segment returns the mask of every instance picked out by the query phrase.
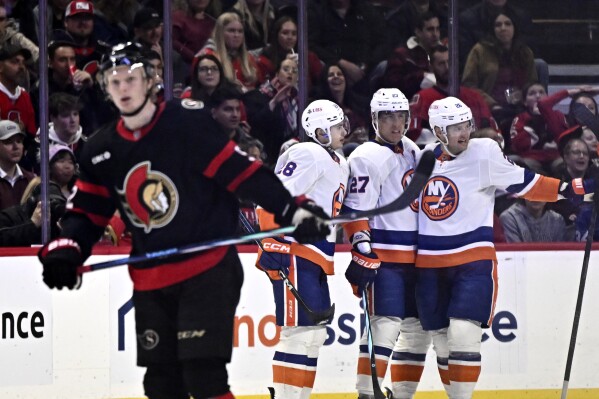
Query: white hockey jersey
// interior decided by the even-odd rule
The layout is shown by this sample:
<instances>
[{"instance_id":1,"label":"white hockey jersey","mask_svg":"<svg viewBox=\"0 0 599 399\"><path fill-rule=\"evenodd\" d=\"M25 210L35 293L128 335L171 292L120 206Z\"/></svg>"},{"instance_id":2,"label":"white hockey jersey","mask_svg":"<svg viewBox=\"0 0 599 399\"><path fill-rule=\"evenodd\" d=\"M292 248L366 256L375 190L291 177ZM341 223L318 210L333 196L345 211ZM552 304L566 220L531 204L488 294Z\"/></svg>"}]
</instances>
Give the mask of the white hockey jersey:
<instances>
[{"instance_id":1,"label":"white hockey jersey","mask_svg":"<svg viewBox=\"0 0 599 399\"><path fill-rule=\"evenodd\" d=\"M292 146L280 156L275 167L275 172L289 192L294 196L305 195L313 201L332 217L339 214L346 192L346 186L349 174L349 167L345 157L336 153L332 154L320 145L312 142L304 142ZM311 244L298 245L292 237L284 237L288 240L293 242L290 253L310 260L315 263L320 265L327 274L333 274L333 259L337 229L333 228L326 240ZM264 225L264 210L259 208L258 212L262 229L274 227Z\"/></svg>"},{"instance_id":2,"label":"white hockey jersey","mask_svg":"<svg viewBox=\"0 0 599 399\"><path fill-rule=\"evenodd\" d=\"M405 136L396 147L371 141L361 145L352 152L348 160L351 172L348 184L348 193L344 202L344 207L347 211L356 210L364 211L383 206L395 200L403 193L404 189L411 179L420 150L416 144ZM418 204L416 200L411 206L399 211L374 217L369 222L365 220L352 223L346 226L346 231L349 236L360 230L370 230L372 246L379 258L385 262L408 263L414 263L416 254L417 232L417 218Z\"/></svg>"},{"instance_id":3,"label":"white hockey jersey","mask_svg":"<svg viewBox=\"0 0 599 399\"><path fill-rule=\"evenodd\" d=\"M470 139L468 148L454 158L443 153L440 143L429 144L424 150L433 150L437 158L432 174L421 193L418 223L418 249L416 267L449 267L480 260L495 260L496 256L493 241L493 214L496 188L503 188L516 195L532 200L553 202L558 199L559 180L542 176L514 164L506 158L495 141L487 138Z\"/></svg>"}]
</instances>

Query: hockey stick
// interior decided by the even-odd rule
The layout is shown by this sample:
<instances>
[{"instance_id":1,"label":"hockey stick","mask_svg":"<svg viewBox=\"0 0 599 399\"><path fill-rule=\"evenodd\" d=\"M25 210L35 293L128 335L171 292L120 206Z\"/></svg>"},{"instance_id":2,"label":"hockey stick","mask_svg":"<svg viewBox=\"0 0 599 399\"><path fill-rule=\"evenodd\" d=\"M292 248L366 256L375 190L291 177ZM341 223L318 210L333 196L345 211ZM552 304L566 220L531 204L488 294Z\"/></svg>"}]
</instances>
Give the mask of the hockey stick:
<instances>
[{"instance_id":1,"label":"hockey stick","mask_svg":"<svg viewBox=\"0 0 599 399\"><path fill-rule=\"evenodd\" d=\"M330 220L328 224L339 224L351 222L356 220L394 212L408 207L414 200L418 198L421 191L430 177L435 164L435 157L432 151L423 152L420 160L413 174L410 182L400 196L392 202L386 205L366 211L353 211L336 217Z\"/></svg>"},{"instance_id":2,"label":"hockey stick","mask_svg":"<svg viewBox=\"0 0 599 399\"><path fill-rule=\"evenodd\" d=\"M386 397L382 391L378 381L378 377L376 365L376 356L374 352L374 348L370 317L369 312L369 308L366 290L362 290L362 296L361 301L365 319L365 325L367 336L367 344L370 362L371 376L374 395L375 399L385 399Z\"/></svg>"},{"instance_id":3,"label":"hockey stick","mask_svg":"<svg viewBox=\"0 0 599 399\"><path fill-rule=\"evenodd\" d=\"M573 103L572 106L572 113L578 124L585 126L592 130L595 135L599 138L599 117L591 112L584 104L578 103Z\"/></svg>"},{"instance_id":4,"label":"hockey stick","mask_svg":"<svg viewBox=\"0 0 599 399\"><path fill-rule=\"evenodd\" d=\"M335 304L326 310L321 312L316 312L310 309L286 274L284 270L280 269L279 268L278 273L284 283L306 313L310 320L316 325L326 325L333 319L335 311ZM251 233L255 232L245 215L240 210L239 215L240 221L246 232ZM262 244L259 240L254 240L257 245L262 249L267 256L271 256L269 252L264 251Z\"/></svg>"},{"instance_id":5,"label":"hockey stick","mask_svg":"<svg viewBox=\"0 0 599 399\"><path fill-rule=\"evenodd\" d=\"M561 399L566 399L574 353L576 342L582 304L584 293L591 249L593 241L593 237L595 229L595 225L597 214L598 203L594 201L590 224L588 230L582 267L575 312L566 364L564 378L561 395Z\"/></svg>"},{"instance_id":6,"label":"hockey stick","mask_svg":"<svg viewBox=\"0 0 599 399\"><path fill-rule=\"evenodd\" d=\"M200 252L220 246L234 245L290 233L295 230L295 226L288 226L247 235L214 239L191 245L166 249L95 264L78 267L78 273L84 273L119 266L137 264L152 260L160 260L175 256ZM413 175L411 181L400 196L389 204L368 211L353 211L325 221L328 224L341 224L351 222L356 220L393 212L406 208L417 198L428 179L434 166L435 158L431 151L427 151L422 154L421 159Z\"/></svg>"}]
</instances>

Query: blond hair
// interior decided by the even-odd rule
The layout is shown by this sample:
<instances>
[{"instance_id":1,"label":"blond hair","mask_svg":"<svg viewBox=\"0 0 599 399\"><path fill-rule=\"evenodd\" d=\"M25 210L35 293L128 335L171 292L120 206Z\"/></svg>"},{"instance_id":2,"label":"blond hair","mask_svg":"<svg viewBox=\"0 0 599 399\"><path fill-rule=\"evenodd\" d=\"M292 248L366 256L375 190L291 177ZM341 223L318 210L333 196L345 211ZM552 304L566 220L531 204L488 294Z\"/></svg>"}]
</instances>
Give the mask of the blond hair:
<instances>
[{"instance_id":1,"label":"blond hair","mask_svg":"<svg viewBox=\"0 0 599 399\"><path fill-rule=\"evenodd\" d=\"M215 52L222 64L225 76L227 78L233 82L237 80L234 68L233 67L232 58L227 49L225 44L224 33L226 26L233 22L237 21L243 26L241 18L236 12L225 12L217 18L215 27L212 34L212 38L215 44ZM255 82L257 78L255 67L250 62L250 56L247 50L244 37L241 47L237 51L237 56L240 61L242 74L245 80L250 83Z\"/></svg>"}]
</instances>

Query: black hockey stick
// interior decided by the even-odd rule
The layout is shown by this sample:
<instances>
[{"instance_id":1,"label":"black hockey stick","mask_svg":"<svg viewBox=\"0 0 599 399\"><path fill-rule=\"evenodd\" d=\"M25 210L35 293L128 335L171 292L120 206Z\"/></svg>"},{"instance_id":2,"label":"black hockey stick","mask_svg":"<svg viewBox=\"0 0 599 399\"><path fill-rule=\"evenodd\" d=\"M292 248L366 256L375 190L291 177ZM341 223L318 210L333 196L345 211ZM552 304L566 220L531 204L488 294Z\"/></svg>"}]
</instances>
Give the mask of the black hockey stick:
<instances>
[{"instance_id":1,"label":"black hockey stick","mask_svg":"<svg viewBox=\"0 0 599 399\"><path fill-rule=\"evenodd\" d=\"M375 399L385 399L386 397L382 391L380 385L378 381L378 377L376 365L376 356L374 350L374 346L371 325L371 319L370 319L368 302L366 290L362 290L362 296L361 301L365 319L365 325L367 337L367 345L370 362L371 375L373 390L374 395Z\"/></svg>"},{"instance_id":2,"label":"black hockey stick","mask_svg":"<svg viewBox=\"0 0 599 399\"><path fill-rule=\"evenodd\" d=\"M235 245L294 232L296 226L287 226L279 228L241 236L229 237L214 239L195 244L150 252L143 254L79 267L77 272L84 273L119 266L137 264L152 260L160 260L184 254L192 254L220 246ZM392 202L381 207L365 211L357 211L338 216L327 221L327 224L339 224L351 222L356 220L393 212L406 208L419 196L420 192L428 180L434 166L435 159L432 151L427 151L422 154L421 159L412 177L411 181L400 196Z\"/></svg>"},{"instance_id":3,"label":"black hockey stick","mask_svg":"<svg viewBox=\"0 0 599 399\"><path fill-rule=\"evenodd\" d=\"M293 284L289 279L284 270L280 269L279 268L278 273L284 283L306 313L310 320L316 325L325 325L332 321L335 311L335 304L326 310L321 312L314 312L305 302ZM251 233L255 232L252 226L244 214L240 210L239 215L240 221L246 232ZM262 244L259 240L254 240L257 245L265 252L262 253L271 256L269 252L264 251Z\"/></svg>"},{"instance_id":4,"label":"black hockey stick","mask_svg":"<svg viewBox=\"0 0 599 399\"><path fill-rule=\"evenodd\" d=\"M593 240L597 215L598 202L594 200L590 224L588 230L583 261L575 311L567 359L561 395L561 399L566 399L570 377L579 324L587 274ZM599 178L595 175L595 179Z\"/></svg>"},{"instance_id":5,"label":"black hockey stick","mask_svg":"<svg viewBox=\"0 0 599 399\"><path fill-rule=\"evenodd\" d=\"M419 195L429 178L435 165L435 157L432 151L427 151L422 153L421 158L413 174L410 182L405 189L402 195L389 204L371 210L363 211L353 211L336 217L330 220L329 224L339 224L351 222L355 220L394 212L408 207Z\"/></svg>"},{"instance_id":6,"label":"black hockey stick","mask_svg":"<svg viewBox=\"0 0 599 399\"><path fill-rule=\"evenodd\" d=\"M585 126L592 130L595 135L599 138L599 116L593 114L584 104L578 103L573 103L572 106L572 113L578 124Z\"/></svg>"}]
</instances>

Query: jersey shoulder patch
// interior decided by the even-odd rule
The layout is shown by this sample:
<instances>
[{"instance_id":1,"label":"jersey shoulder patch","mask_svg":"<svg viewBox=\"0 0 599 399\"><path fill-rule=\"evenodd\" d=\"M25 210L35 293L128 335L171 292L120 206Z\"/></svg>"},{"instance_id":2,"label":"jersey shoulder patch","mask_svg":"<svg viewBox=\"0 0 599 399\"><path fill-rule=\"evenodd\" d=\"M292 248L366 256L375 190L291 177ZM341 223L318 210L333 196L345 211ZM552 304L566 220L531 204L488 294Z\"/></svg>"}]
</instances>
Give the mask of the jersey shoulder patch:
<instances>
[{"instance_id":1,"label":"jersey shoulder patch","mask_svg":"<svg viewBox=\"0 0 599 399\"><path fill-rule=\"evenodd\" d=\"M188 98L181 100L181 104L183 108L191 110L196 110L205 108L204 107L204 103L201 101Z\"/></svg>"}]
</instances>

